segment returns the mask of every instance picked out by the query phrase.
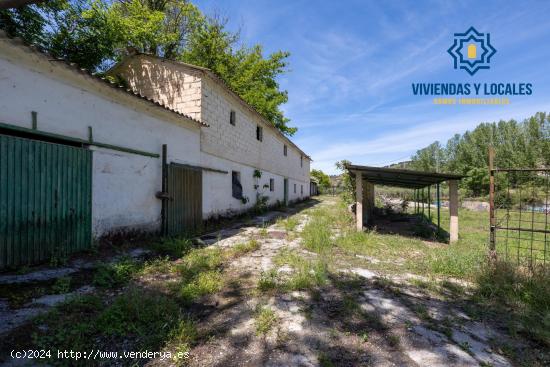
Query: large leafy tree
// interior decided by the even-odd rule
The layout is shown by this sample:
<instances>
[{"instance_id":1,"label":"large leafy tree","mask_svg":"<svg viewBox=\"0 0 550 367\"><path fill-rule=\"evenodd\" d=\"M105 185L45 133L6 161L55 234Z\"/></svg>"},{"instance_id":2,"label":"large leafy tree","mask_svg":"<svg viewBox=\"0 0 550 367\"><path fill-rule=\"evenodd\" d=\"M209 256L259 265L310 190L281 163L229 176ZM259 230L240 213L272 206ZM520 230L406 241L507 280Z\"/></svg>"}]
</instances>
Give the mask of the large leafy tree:
<instances>
[{"instance_id":1,"label":"large leafy tree","mask_svg":"<svg viewBox=\"0 0 550 367\"><path fill-rule=\"evenodd\" d=\"M54 0L39 4L24 6L16 9L0 10L0 26L12 35L16 35L45 49L55 56L63 58L95 72L103 72L131 50L157 55L165 58L183 61L212 69L238 94L283 133L290 135L296 133L296 128L287 126L289 121L279 107L288 101L287 91L281 90L276 78L287 70L288 53L280 51L264 57L260 44L249 47L240 45L239 33L228 31L227 21L204 16L193 4L185 0Z\"/></svg>"},{"instance_id":2,"label":"large leafy tree","mask_svg":"<svg viewBox=\"0 0 550 367\"><path fill-rule=\"evenodd\" d=\"M326 190L330 188L331 187L330 178L330 177L321 170L312 169L310 173L311 177L314 177L317 181L321 190Z\"/></svg>"},{"instance_id":3,"label":"large leafy tree","mask_svg":"<svg viewBox=\"0 0 550 367\"><path fill-rule=\"evenodd\" d=\"M436 142L420 150L412 157L411 168L433 171L440 167L440 171L446 171L462 174L468 177L462 181L462 186L474 195L486 194L488 189L488 146L493 146L495 150L495 163L497 167L506 168L512 167L519 168L550 168L550 116L540 112L522 122L513 120L479 124L474 130L453 136L447 143L445 147Z\"/></svg>"},{"instance_id":4,"label":"large leafy tree","mask_svg":"<svg viewBox=\"0 0 550 367\"><path fill-rule=\"evenodd\" d=\"M287 91L281 91L276 77L285 72L289 53L281 51L273 53L266 58L260 45L256 45L250 48L237 46L240 34L229 32L226 27L226 21L218 18L211 18L199 26L196 31L191 34L186 48L177 59L188 63L210 68L229 84L231 88L285 134L293 135L297 129L288 125L289 120L283 114L279 107L288 101Z\"/></svg>"}]
</instances>

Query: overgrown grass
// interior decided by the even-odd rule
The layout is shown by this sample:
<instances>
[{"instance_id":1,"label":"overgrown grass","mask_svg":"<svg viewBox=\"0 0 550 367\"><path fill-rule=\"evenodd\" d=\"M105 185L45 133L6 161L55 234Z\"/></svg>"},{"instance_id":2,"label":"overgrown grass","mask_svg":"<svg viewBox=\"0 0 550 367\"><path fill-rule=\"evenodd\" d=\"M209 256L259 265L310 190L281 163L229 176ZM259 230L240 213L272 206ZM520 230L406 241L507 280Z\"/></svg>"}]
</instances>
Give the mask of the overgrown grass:
<instances>
[{"instance_id":1,"label":"overgrown grass","mask_svg":"<svg viewBox=\"0 0 550 367\"><path fill-rule=\"evenodd\" d=\"M273 310L268 306L261 306L259 305L256 310L255 315L256 334L260 335L264 335L268 333L272 328L275 324L278 318Z\"/></svg>"},{"instance_id":2,"label":"overgrown grass","mask_svg":"<svg viewBox=\"0 0 550 367\"><path fill-rule=\"evenodd\" d=\"M176 237L174 238L164 238L153 245L153 248L158 254L168 256L174 259L182 257L186 254L193 248L193 244L191 239L183 237Z\"/></svg>"},{"instance_id":3,"label":"overgrown grass","mask_svg":"<svg viewBox=\"0 0 550 367\"><path fill-rule=\"evenodd\" d=\"M260 292L268 292L274 290L278 287L278 275L276 270L275 269L271 269L271 270L265 272L261 272L257 287Z\"/></svg>"},{"instance_id":4,"label":"overgrown grass","mask_svg":"<svg viewBox=\"0 0 550 367\"><path fill-rule=\"evenodd\" d=\"M113 263L102 263L97 269L93 279L93 284L98 287L103 288L116 288L127 284L132 278L132 277L142 269L143 265L131 258L125 258Z\"/></svg>"},{"instance_id":5,"label":"overgrown grass","mask_svg":"<svg viewBox=\"0 0 550 367\"><path fill-rule=\"evenodd\" d=\"M284 228L287 232L291 232L295 230L295 229L299 223L299 221L296 215L295 215L284 218L286 219L280 218L277 221L277 225L280 227Z\"/></svg>"},{"instance_id":6,"label":"overgrown grass","mask_svg":"<svg viewBox=\"0 0 550 367\"><path fill-rule=\"evenodd\" d=\"M76 298L64 304L58 306L48 313L38 318L35 322L46 326L39 329L33 336L33 340L36 347L52 350L53 359L48 360L48 364L59 365L73 365L75 360L65 359L56 359L58 350L88 351L93 349L116 350L113 345L124 345L131 350L158 350L169 345L179 350L188 349L196 337L196 332L193 322L185 317L180 307L172 297L142 289L132 288L114 299L111 304L105 304L100 297L91 295Z\"/></svg>"},{"instance_id":7,"label":"overgrown grass","mask_svg":"<svg viewBox=\"0 0 550 367\"><path fill-rule=\"evenodd\" d=\"M199 273L189 282L181 285L180 295L181 299L184 303L189 303L194 301L205 295L214 293L222 289L223 283L223 278L219 270L210 270Z\"/></svg>"},{"instance_id":8,"label":"overgrown grass","mask_svg":"<svg viewBox=\"0 0 550 367\"><path fill-rule=\"evenodd\" d=\"M184 257L182 263L177 266L177 271L181 277L179 284L179 296L184 303L190 303L205 295L219 291L223 285L223 278L220 272L220 268L224 260L224 252L219 248L215 247L211 248L193 249Z\"/></svg>"},{"instance_id":9,"label":"overgrown grass","mask_svg":"<svg viewBox=\"0 0 550 367\"><path fill-rule=\"evenodd\" d=\"M244 255L244 254L252 252L257 250L261 247L260 243L256 240L252 239L247 242L237 244L234 246L229 250L230 254L231 257L235 257Z\"/></svg>"},{"instance_id":10,"label":"overgrown grass","mask_svg":"<svg viewBox=\"0 0 550 367\"><path fill-rule=\"evenodd\" d=\"M328 209L323 208L311 211L309 222L305 225L301 234L304 247L309 250L318 253L325 253L330 250L332 245L331 236L332 232L331 227L333 223L331 214Z\"/></svg>"},{"instance_id":11,"label":"overgrown grass","mask_svg":"<svg viewBox=\"0 0 550 367\"><path fill-rule=\"evenodd\" d=\"M476 280L478 287L475 294L477 300L495 307L499 315L508 317L508 325L511 332L524 334L536 341L550 347L550 272L548 268L539 267L529 270L520 269L515 266L505 262L496 262L492 264L487 264L479 274Z\"/></svg>"},{"instance_id":12,"label":"overgrown grass","mask_svg":"<svg viewBox=\"0 0 550 367\"><path fill-rule=\"evenodd\" d=\"M328 279L328 266L325 260L311 259L307 259L295 252L284 248L274 259L275 264L281 266L286 264L294 269L288 278L280 280L279 287L285 290L309 290L324 285Z\"/></svg>"}]
</instances>

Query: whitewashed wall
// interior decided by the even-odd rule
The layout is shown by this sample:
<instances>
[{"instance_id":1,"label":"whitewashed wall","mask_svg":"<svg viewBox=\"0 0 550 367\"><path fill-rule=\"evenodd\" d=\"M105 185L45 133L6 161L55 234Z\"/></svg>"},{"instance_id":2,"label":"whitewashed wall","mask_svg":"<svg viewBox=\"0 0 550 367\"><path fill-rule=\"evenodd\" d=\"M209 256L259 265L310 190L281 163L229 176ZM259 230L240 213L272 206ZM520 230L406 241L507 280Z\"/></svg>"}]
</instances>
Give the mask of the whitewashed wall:
<instances>
[{"instance_id":1,"label":"whitewashed wall","mask_svg":"<svg viewBox=\"0 0 550 367\"><path fill-rule=\"evenodd\" d=\"M226 215L244 211L254 206L258 193L269 198L268 205L275 205L278 201L282 203L284 200L284 177L268 171L262 171L262 176L259 180L253 177L255 169L250 166L219 158L202 152L201 161L202 166L228 171L228 174L206 171L203 172L203 218L215 217L219 215ZM309 185L302 181L288 179L289 183L288 200L291 202L304 199L309 197ZM232 193L232 171L236 171L240 173L243 195L249 199L249 203L243 204L241 200L233 198ZM264 184L268 185L272 177L274 180L274 191L270 191L269 187L263 188ZM297 190L294 194L293 187L295 183L297 186ZM303 193L299 190L303 184ZM255 188L256 183L259 187Z\"/></svg>"},{"instance_id":2,"label":"whitewashed wall","mask_svg":"<svg viewBox=\"0 0 550 367\"><path fill-rule=\"evenodd\" d=\"M247 108L232 94L217 83L207 78L203 78L202 85L203 100L202 104L202 120L211 127L201 130L201 150L206 153L268 171L296 180L309 181L309 161L304 155L301 167L300 162L301 153L282 137L274 128L270 128L258 115ZM258 125L263 126L263 141L256 140L256 129ZM229 123L230 110L236 111L236 122L234 126ZM287 156L284 156L284 144L287 144Z\"/></svg>"},{"instance_id":3,"label":"whitewashed wall","mask_svg":"<svg viewBox=\"0 0 550 367\"><path fill-rule=\"evenodd\" d=\"M283 178L287 177L289 181L289 201L295 201L309 196L309 183L310 161L304 155L300 166L301 152L284 139L278 131L266 124L262 118L245 106L241 100L203 72L183 64L167 61L145 55L137 55L127 59L110 72L121 75L139 92L149 97L169 104L172 108L197 118L209 125L201 130L201 165L227 171L227 175L205 171L203 175L203 218L231 212L240 212L254 205L256 194L252 175L256 168L265 173L261 181L259 191L270 198L270 204L275 204L277 200L283 201L284 195ZM246 204L232 197L231 171L237 171L241 173L244 194L251 200ZM274 193L262 188L264 183L269 183L269 176L276 180ZM263 142L256 139L256 125L263 125ZM235 127L229 123L230 110L236 111L236 122ZM287 145L287 156L284 155L284 145ZM295 182L297 186L296 194L294 190Z\"/></svg>"},{"instance_id":4,"label":"whitewashed wall","mask_svg":"<svg viewBox=\"0 0 550 367\"><path fill-rule=\"evenodd\" d=\"M94 141L161 154L161 144L168 144L169 159L194 165L200 164L200 129L197 124L167 111L119 91L90 78L77 74L58 61L49 62L42 57L15 45L10 40L0 39L0 122L30 128L31 124L31 111L38 111L38 130L83 139L88 139L88 126L92 126ZM93 148L93 203L92 208L94 237L113 230L134 228L143 229L159 229L161 201L155 198L155 193L161 189L161 158L154 158L111 150Z\"/></svg>"}]
</instances>

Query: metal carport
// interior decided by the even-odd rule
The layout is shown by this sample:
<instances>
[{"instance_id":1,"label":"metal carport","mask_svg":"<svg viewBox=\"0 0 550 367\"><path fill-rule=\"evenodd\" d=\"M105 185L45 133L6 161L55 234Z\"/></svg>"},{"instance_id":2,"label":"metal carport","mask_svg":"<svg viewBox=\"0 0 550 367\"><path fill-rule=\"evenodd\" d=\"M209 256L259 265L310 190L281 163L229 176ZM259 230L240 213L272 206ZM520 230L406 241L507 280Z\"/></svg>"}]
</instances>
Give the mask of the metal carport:
<instances>
[{"instance_id":1,"label":"metal carport","mask_svg":"<svg viewBox=\"0 0 550 367\"><path fill-rule=\"evenodd\" d=\"M429 188L435 184L437 191L438 213L438 225L439 227L440 193L439 183L447 181L449 186L449 201L450 223L449 234L451 243L458 240L458 182L464 176L454 174L430 172L400 169L373 167L349 164L345 166L351 176L355 178L356 214L356 223L358 231L362 231L365 223L370 220L374 206L374 185L383 185L414 189L417 196L420 189Z\"/></svg>"}]
</instances>

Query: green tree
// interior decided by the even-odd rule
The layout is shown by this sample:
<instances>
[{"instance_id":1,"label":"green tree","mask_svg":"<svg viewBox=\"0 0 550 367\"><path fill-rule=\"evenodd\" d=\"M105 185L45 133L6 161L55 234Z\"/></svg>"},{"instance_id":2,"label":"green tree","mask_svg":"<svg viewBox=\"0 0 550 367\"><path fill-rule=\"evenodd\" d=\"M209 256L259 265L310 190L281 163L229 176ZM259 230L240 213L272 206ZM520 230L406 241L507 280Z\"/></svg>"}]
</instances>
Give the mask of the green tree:
<instances>
[{"instance_id":1,"label":"green tree","mask_svg":"<svg viewBox=\"0 0 550 367\"><path fill-rule=\"evenodd\" d=\"M460 184L472 195L477 196L487 194L488 190L488 146L493 146L495 150L495 166L502 168L550 168L550 118L548 114L540 112L522 122L513 120L479 124L476 128L461 135L457 134L450 139L444 148L437 142L418 151L412 158L411 167L423 170L432 170L438 166L437 162L444 162L439 166L445 171L462 174L467 176Z\"/></svg>"},{"instance_id":2,"label":"green tree","mask_svg":"<svg viewBox=\"0 0 550 367\"><path fill-rule=\"evenodd\" d=\"M228 31L226 27L226 20L211 18L208 22L201 24L190 37L186 48L178 58L179 60L211 69L225 81L239 95L282 132L288 135L293 135L298 129L288 126L289 119L285 117L280 108L281 105L287 102L288 96L286 91L281 90L276 78L286 71L289 53L281 51L273 53L266 58L260 45L256 45L250 48L237 46L239 39L239 34Z\"/></svg>"},{"instance_id":3,"label":"green tree","mask_svg":"<svg viewBox=\"0 0 550 367\"><path fill-rule=\"evenodd\" d=\"M349 173L346 167L352 163L347 160L342 160L335 163L336 168L342 172L341 177L342 192L341 195L344 202L348 204L355 202L355 180Z\"/></svg>"},{"instance_id":4,"label":"green tree","mask_svg":"<svg viewBox=\"0 0 550 367\"><path fill-rule=\"evenodd\" d=\"M30 5L16 9L0 10L0 26L10 34L23 37L27 42L35 43L55 56L66 59L94 72L104 72L130 51L138 51L210 68L217 74L240 96L283 133L293 135L297 129L288 125L289 121L279 107L288 101L288 93L280 88L276 78L287 71L288 52L279 51L264 57L261 45L249 47L240 45L239 33L227 30L227 20L206 17L188 0L54 0L43 4Z\"/></svg>"},{"instance_id":5,"label":"green tree","mask_svg":"<svg viewBox=\"0 0 550 367\"><path fill-rule=\"evenodd\" d=\"M317 181L321 190L326 190L330 188L331 187L330 178L330 177L321 170L312 169L310 173L311 177L314 177Z\"/></svg>"}]
</instances>

